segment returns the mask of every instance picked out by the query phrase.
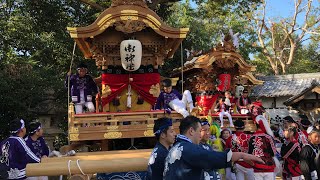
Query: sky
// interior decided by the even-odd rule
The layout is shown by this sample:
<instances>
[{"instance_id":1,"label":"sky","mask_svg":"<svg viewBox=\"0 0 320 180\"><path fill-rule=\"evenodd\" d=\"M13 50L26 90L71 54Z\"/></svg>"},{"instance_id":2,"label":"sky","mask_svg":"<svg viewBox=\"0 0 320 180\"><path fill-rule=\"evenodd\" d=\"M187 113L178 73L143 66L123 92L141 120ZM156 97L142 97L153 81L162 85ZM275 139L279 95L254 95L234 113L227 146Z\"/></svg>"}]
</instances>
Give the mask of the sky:
<instances>
[{"instance_id":1,"label":"sky","mask_svg":"<svg viewBox=\"0 0 320 180\"><path fill-rule=\"evenodd\" d=\"M267 16L271 18L284 17L292 17L294 12L294 0L267 0ZM314 5L312 6L319 6L320 4L320 0L313 0L312 4ZM303 16L298 16L298 22L303 22ZM196 5L192 0L191 2L191 6L196 6Z\"/></svg>"}]
</instances>

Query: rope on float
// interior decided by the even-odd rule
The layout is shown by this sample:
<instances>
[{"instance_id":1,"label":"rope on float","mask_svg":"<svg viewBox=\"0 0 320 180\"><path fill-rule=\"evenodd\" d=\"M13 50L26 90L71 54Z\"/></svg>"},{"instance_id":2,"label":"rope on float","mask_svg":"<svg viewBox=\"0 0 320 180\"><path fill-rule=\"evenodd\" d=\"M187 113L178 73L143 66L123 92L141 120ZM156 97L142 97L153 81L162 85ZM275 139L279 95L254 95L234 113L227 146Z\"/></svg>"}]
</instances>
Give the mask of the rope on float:
<instances>
[{"instance_id":1,"label":"rope on float","mask_svg":"<svg viewBox=\"0 0 320 180\"><path fill-rule=\"evenodd\" d=\"M181 90L183 94L184 91L184 74L183 69L184 71L183 55L183 45L181 41L181 75L182 79L181 77L182 83L182 87Z\"/></svg>"},{"instance_id":2,"label":"rope on float","mask_svg":"<svg viewBox=\"0 0 320 180\"><path fill-rule=\"evenodd\" d=\"M69 72L73 71L72 70L72 69L74 58L76 46L76 42L74 42L73 52L72 54L71 61L69 69ZM71 73L69 77L69 75L67 75L68 77L68 104L67 106L69 112L70 97L70 81ZM69 123L70 115L68 112L68 129L69 127ZM69 132L68 135L68 145L70 145L70 141Z\"/></svg>"}]
</instances>

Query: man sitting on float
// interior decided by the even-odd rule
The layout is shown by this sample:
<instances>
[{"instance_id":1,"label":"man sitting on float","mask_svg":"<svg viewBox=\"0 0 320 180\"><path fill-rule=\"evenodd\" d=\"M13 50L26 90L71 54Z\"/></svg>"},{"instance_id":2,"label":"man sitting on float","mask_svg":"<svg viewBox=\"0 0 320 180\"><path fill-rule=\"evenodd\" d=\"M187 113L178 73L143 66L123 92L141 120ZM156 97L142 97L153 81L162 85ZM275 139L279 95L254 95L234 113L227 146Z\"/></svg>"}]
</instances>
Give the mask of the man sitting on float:
<instances>
[{"instance_id":1,"label":"man sitting on float","mask_svg":"<svg viewBox=\"0 0 320 180\"><path fill-rule=\"evenodd\" d=\"M251 104L251 100L248 96L248 90L244 89L246 90L243 90L243 94L242 94L240 98L239 96L238 102L238 106L240 110L240 113L243 114L247 114L249 113L248 106L249 105Z\"/></svg>"},{"instance_id":2,"label":"man sitting on float","mask_svg":"<svg viewBox=\"0 0 320 180\"><path fill-rule=\"evenodd\" d=\"M193 102L190 91L189 90L185 90L182 96L177 90L176 90L172 88L172 82L170 79L166 79L162 81L163 90L160 94L157 100L155 107L156 110L162 109L162 108L166 110L167 113L170 113L172 109L173 110L177 111L179 113L184 117L186 117L190 115L190 113L192 113L196 111L196 109L193 104ZM186 110L187 106L189 109L189 111Z\"/></svg>"}]
</instances>

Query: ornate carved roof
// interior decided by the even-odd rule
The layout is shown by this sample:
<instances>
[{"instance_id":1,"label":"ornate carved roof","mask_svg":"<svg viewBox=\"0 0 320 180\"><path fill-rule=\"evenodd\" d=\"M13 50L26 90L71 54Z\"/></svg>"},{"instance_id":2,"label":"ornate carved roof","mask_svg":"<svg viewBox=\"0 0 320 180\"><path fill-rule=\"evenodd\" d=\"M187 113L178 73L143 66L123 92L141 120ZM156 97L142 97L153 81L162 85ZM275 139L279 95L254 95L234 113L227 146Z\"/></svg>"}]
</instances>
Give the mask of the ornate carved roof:
<instances>
[{"instance_id":1,"label":"ornate carved roof","mask_svg":"<svg viewBox=\"0 0 320 180\"><path fill-rule=\"evenodd\" d=\"M226 37L223 45L219 44L217 47L213 48L208 52L198 57L195 57L191 60L185 63L183 71L187 73L189 71L193 69L212 69L212 68L229 70L236 71L235 74L250 81L254 84L263 84L263 81L256 79L251 73L256 70L256 67L251 65L246 62L238 52L236 52L236 49L230 39ZM174 76L181 72L181 67L173 71Z\"/></svg>"},{"instance_id":2,"label":"ornate carved roof","mask_svg":"<svg viewBox=\"0 0 320 180\"><path fill-rule=\"evenodd\" d=\"M143 29L150 28L157 34L163 37L167 43L165 44L166 57L172 57L174 53L177 49L182 41L186 36L189 30L188 28L174 28L170 27L164 23L156 13L147 7L143 1L128 0L124 1L118 0L114 0L111 7L102 12L98 18L91 24L85 27L68 27L67 29L73 39L74 39L86 58L92 58L94 46L90 42L99 35L106 31L107 29L112 27L121 32L125 34L142 31Z\"/></svg>"}]
</instances>

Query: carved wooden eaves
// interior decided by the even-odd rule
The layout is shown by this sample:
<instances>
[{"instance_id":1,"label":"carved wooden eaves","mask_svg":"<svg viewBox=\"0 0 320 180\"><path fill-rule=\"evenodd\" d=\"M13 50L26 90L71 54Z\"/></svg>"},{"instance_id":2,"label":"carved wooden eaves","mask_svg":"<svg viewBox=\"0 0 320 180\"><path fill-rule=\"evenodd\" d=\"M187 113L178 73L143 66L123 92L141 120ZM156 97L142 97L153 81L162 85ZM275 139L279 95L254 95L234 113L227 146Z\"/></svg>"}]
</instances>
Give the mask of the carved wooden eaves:
<instances>
[{"instance_id":1,"label":"carved wooden eaves","mask_svg":"<svg viewBox=\"0 0 320 180\"><path fill-rule=\"evenodd\" d=\"M167 51L165 58L171 58L179 46L181 42L185 39L187 34L189 30L188 28L174 28L170 27L164 23L156 13L149 9L145 7L138 5L133 4L129 5L125 5L113 6L107 9L97 18L95 22L85 27L68 27L67 29L69 32L71 37L74 39L86 58L93 58L92 47L92 39L101 34L108 28L113 27L118 31L128 34L140 31L146 28L146 27L150 27L153 31L163 37L166 41L164 50Z\"/></svg>"}]
</instances>

